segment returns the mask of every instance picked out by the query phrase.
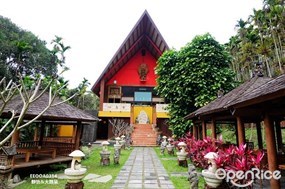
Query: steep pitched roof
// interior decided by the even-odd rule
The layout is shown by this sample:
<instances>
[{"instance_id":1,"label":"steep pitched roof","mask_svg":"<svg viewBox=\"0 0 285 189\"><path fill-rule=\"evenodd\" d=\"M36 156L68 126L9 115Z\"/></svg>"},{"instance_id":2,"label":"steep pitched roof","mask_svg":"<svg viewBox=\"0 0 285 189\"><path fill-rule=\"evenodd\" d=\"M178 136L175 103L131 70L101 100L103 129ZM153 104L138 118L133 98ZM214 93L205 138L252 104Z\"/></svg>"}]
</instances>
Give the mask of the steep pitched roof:
<instances>
[{"instance_id":1,"label":"steep pitched roof","mask_svg":"<svg viewBox=\"0 0 285 189\"><path fill-rule=\"evenodd\" d=\"M233 105L237 102L245 95L250 94L254 91L258 89L262 86L273 79L265 77L255 77L248 81L247 81L231 91L221 97L216 99L208 104L195 111L191 113L184 118L188 119L199 115L205 115L209 114L226 110L228 107Z\"/></svg>"},{"instance_id":2,"label":"steep pitched roof","mask_svg":"<svg viewBox=\"0 0 285 189\"><path fill-rule=\"evenodd\" d=\"M91 122L99 120L99 119L87 113L82 110L75 107L66 103L63 103L58 105L50 107L39 119L41 120L66 121L80 121ZM48 105L49 99L49 94L44 92L43 96L38 99L30 105L28 110L26 114L25 115L25 119L31 119L35 117L40 114L41 111ZM13 98L7 105L4 110L2 115L1 116L5 117L9 116L9 111L13 110L18 114L20 113L23 106L23 103L21 99L20 95L18 95ZM61 99L57 98L56 98L53 104L55 104L62 101Z\"/></svg>"},{"instance_id":3,"label":"steep pitched roof","mask_svg":"<svg viewBox=\"0 0 285 189\"><path fill-rule=\"evenodd\" d=\"M107 81L122 67L143 47L147 49L157 60L164 51L169 49L169 48L153 21L147 11L144 12L127 37L117 51L113 57L99 77L91 89L94 93L98 94L100 86L100 82L103 78Z\"/></svg>"}]
</instances>

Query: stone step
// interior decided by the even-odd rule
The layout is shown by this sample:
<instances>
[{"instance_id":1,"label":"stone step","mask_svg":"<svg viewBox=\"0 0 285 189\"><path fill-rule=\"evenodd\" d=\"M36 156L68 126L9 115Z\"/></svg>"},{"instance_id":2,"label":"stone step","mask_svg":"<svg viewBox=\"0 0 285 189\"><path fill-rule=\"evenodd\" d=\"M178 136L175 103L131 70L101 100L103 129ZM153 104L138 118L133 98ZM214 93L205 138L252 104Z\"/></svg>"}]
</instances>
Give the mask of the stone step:
<instances>
[{"instance_id":1,"label":"stone step","mask_svg":"<svg viewBox=\"0 0 285 189\"><path fill-rule=\"evenodd\" d=\"M155 135L134 135L133 134L132 139L137 138L150 138L155 139L158 137Z\"/></svg>"},{"instance_id":2,"label":"stone step","mask_svg":"<svg viewBox=\"0 0 285 189\"><path fill-rule=\"evenodd\" d=\"M134 130L132 134L133 146L156 146L157 133L156 132L153 128L151 124L134 124Z\"/></svg>"}]
</instances>

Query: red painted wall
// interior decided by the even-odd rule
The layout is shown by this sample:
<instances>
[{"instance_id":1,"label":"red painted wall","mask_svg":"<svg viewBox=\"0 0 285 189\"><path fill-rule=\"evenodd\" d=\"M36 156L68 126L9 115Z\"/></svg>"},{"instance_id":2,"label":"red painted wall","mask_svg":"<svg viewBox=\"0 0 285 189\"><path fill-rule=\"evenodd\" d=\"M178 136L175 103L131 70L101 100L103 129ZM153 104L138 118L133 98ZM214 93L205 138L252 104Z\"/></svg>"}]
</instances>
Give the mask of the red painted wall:
<instances>
[{"instance_id":1,"label":"red painted wall","mask_svg":"<svg viewBox=\"0 0 285 189\"><path fill-rule=\"evenodd\" d=\"M118 73L113 76L107 83L107 85L109 85L114 84L114 80L118 81L117 82L117 85L122 86L152 86L152 87L156 86L156 76L154 72L154 69L156 65L156 61L157 61L150 53L150 52L146 50L146 53L144 57L141 55L141 50L129 60L129 62L124 65L118 72ZM143 63L147 64L148 68L148 72L147 76L146 81L140 81L140 78L138 73L138 69L141 63Z\"/></svg>"}]
</instances>

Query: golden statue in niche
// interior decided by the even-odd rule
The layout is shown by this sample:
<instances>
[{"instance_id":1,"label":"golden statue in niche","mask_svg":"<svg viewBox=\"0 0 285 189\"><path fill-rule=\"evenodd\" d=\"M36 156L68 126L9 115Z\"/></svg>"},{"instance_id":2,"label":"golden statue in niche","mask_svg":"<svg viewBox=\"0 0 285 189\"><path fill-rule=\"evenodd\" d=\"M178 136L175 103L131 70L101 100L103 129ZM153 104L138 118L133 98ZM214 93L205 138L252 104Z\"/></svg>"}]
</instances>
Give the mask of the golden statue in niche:
<instances>
[{"instance_id":1,"label":"golden statue in niche","mask_svg":"<svg viewBox=\"0 0 285 189\"><path fill-rule=\"evenodd\" d=\"M147 64L144 63L140 64L140 65L138 69L138 73L141 81L146 81L146 77L148 73L149 69L148 71L148 67Z\"/></svg>"}]
</instances>

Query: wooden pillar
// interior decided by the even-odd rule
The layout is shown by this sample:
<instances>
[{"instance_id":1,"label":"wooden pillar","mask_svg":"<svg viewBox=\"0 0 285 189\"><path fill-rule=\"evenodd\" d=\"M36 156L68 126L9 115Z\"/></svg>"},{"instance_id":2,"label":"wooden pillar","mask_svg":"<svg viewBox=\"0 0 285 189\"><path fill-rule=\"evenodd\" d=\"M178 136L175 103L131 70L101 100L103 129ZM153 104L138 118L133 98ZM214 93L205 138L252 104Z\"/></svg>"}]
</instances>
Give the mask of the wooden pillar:
<instances>
[{"instance_id":1,"label":"wooden pillar","mask_svg":"<svg viewBox=\"0 0 285 189\"><path fill-rule=\"evenodd\" d=\"M38 137L38 124L37 124L34 130L34 139L32 140L37 141Z\"/></svg>"},{"instance_id":2,"label":"wooden pillar","mask_svg":"<svg viewBox=\"0 0 285 189\"><path fill-rule=\"evenodd\" d=\"M76 136L75 141L75 150L78 150L80 146L80 142L82 131L82 127L83 129L81 121L78 121L77 124Z\"/></svg>"},{"instance_id":3,"label":"wooden pillar","mask_svg":"<svg viewBox=\"0 0 285 189\"><path fill-rule=\"evenodd\" d=\"M99 110L102 111L103 111L103 107L105 92L105 81L106 80L102 79L100 85L100 92L99 97L100 95L100 101Z\"/></svg>"},{"instance_id":4,"label":"wooden pillar","mask_svg":"<svg viewBox=\"0 0 285 189\"><path fill-rule=\"evenodd\" d=\"M261 126L260 122L256 122L256 126L257 134L258 145L259 149L263 149L263 144L262 137Z\"/></svg>"},{"instance_id":5,"label":"wooden pillar","mask_svg":"<svg viewBox=\"0 0 285 189\"><path fill-rule=\"evenodd\" d=\"M134 107L132 104L131 106L130 109L131 107L130 112L130 124L134 124L135 123L134 116Z\"/></svg>"},{"instance_id":6,"label":"wooden pillar","mask_svg":"<svg viewBox=\"0 0 285 189\"><path fill-rule=\"evenodd\" d=\"M18 143L19 141L19 137L20 133L19 130L16 130L13 134L11 140L11 146Z\"/></svg>"},{"instance_id":7,"label":"wooden pillar","mask_svg":"<svg viewBox=\"0 0 285 189\"><path fill-rule=\"evenodd\" d=\"M271 118L268 114L266 114L264 119L265 135L267 149L268 161L268 165L269 171L273 172L274 171L278 169L277 158L277 153L275 139L274 126L273 122ZM270 188L279 189L280 189L280 180L276 180L272 178L270 181Z\"/></svg>"},{"instance_id":8,"label":"wooden pillar","mask_svg":"<svg viewBox=\"0 0 285 189\"><path fill-rule=\"evenodd\" d=\"M45 127L45 120L42 120L40 127L40 133L39 142L39 146L42 146L43 142Z\"/></svg>"},{"instance_id":9,"label":"wooden pillar","mask_svg":"<svg viewBox=\"0 0 285 189\"><path fill-rule=\"evenodd\" d=\"M152 125L153 123L156 127L157 121L157 115L156 110L156 106L152 106ZM132 114L131 113L131 115L132 115Z\"/></svg>"},{"instance_id":10,"label":"wooden pillar","mask_svg":"<svg viewBox=\"0 0 285 189\"><path fill-rule=\"evenodd\" d=\"M213 118L211 124L211 136L214 140L215 139L217 138L216 129L216 122Z\"/></svg>"},{"instance_id":11,"label":"wooden pillar","mask_svg":"<svg viewBox=\"0 0 285 189\"><path fill-rule=\"evenodd\" d=\"M204 140L207 136L207 129L206 122L204 119L202 122L202 137Z\"/></svg>"},{"instance_id":12,"label":"wooden pillar","mask_svg":"<svg viewBox=\"0 0 285 189\"><path fill-rule=\"evenodd\" d=\"M194 139L198 139L198 133L196 123L194 123L193 126L193 136L196 138Z\"/></svg>"},{"instance_id":13,"label":"wooden pillar","mask_svg":"<svg viewBox=\"0 0 285 189\"><path fill-rule=\"evenodd\" d=\"M201 126L200 128L201 124L199 122L197 125L197 138L200 139L201 139L201 134L202 134L201 130Z\"/></svg>"},{"instance_id":14,"label":"wooden pillar","mask_svg":"<svg viewBox=\"0 0 285 189\"><path fill-rule=\"evenodd\" d=\"M78 125L73 125L73 132L72 137L72 141L74 144L76 140L77 126Z\"/></svg>"},{"instance_id":15,"label":"wooden pillar","mask_svg":"<svg viewBox=\"0 0 285 189\"><path fill-rule=\"evenodd\" d=\"M276 130L277 146L277 149L281 151L282 149L282 145L283 147L282 142L281 127L281 125L280 120L276 120L275 122Z\"/></svg>"},{"instance_id":16,"label":"wooden pillar","mask_svg":"<svg viewBox=\"0 0 285 189\"><path fill-rule=\"evenodd\" d=\"M18 143L19 141L19 137L20 133L19 130L17 130L13 133L10 144L11 146ZM13 156L11 164L14 166L15 164L15 156Z\"/></svg>"},{"instance_id":17,"label":"wooden pillar","mask_svg":"<svg viewBox=\"0 0 285 189\"><path fill-rule=\"evenodd\" d=\"M238 145L245 144L246 140L245 142L245 131L244 124L241 118L242 117L237 117L237 127L238 141Z\"/></svg>"}]
</instances>

